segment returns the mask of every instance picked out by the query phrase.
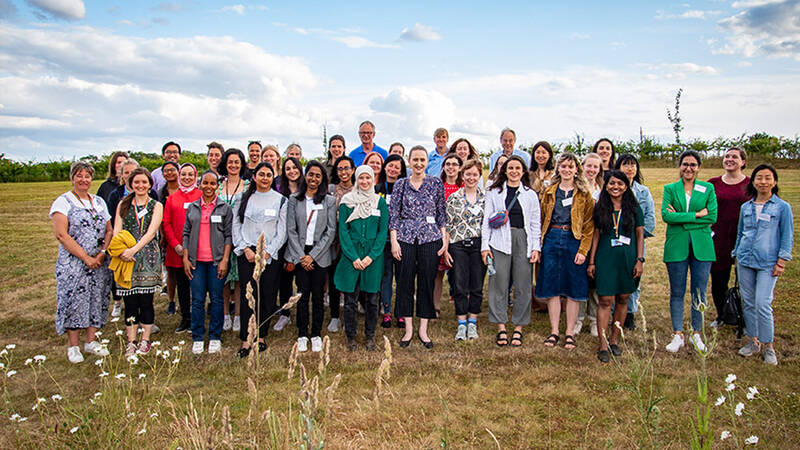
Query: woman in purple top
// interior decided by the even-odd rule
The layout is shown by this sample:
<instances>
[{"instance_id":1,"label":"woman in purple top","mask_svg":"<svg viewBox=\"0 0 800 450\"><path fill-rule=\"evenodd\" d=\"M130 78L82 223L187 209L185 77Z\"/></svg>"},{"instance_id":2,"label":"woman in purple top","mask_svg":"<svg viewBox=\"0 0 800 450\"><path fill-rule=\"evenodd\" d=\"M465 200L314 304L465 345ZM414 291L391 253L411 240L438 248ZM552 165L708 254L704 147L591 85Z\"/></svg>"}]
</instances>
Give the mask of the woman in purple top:
<instances>
[{"instance_id":1,"label":"woman in purple top","mask_svg":"<svg viewBox=\"0 0 800 450\"><path fill-rule=\"evenodd\" d=\"M432 349L433 343L427 335L428 320L435 318L433 295L434 282L440 258L448 248L448 237L445 231L446 219L443 180L424 174L428 161L428 151L422 146L414 146L409 153L409 161L412 172L410 177L399 180L395 183L389 209L389 226L392 256L399 261L399 273L397 277L397 315L405 319L405 333L400 342L400 347L408 347L413 336L413 324L412 317L415 308L412 289L416 277L417 284L416 307L417 316L421 318L418 337L425 348Z\"/></svg>"},{"instance_id":2,"label":"woman in purple top","mask_svg":"<svg viewBox=\"0 0 800 450\"><path fill-rule=\"evenodd\" d=\"M723 160L724 175L712 178L707 181L715 187L718 206L718 219L711 227L716 256L716 260L711 267L711 273L712 295L717 313L717 318L710 327L717 327L723 325L721 318L725 302L725 295L728 287L733 261L731 255L736 239L740 208L749 198L746 190L750 179L742 171L746 164L746 151L739 147L732 147L726 151Z\"/></svg>"}]
</instances>

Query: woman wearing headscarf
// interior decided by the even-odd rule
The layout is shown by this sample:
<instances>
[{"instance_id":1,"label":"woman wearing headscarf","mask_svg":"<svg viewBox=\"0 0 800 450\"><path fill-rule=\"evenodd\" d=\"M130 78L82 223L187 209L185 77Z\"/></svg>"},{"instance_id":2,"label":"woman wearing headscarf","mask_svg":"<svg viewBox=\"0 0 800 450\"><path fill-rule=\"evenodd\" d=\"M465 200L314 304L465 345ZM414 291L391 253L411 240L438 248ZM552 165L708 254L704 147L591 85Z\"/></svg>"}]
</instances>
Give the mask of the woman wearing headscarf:
<instances>
[{"instance_id":1,"label":"woman wearing headscarf","mask_svg":"<svg viewBox=\"0 0 800 450\"><path fill-rule=\"evenodd\" d=\"M345 294L344 323L348 350L352 351L356 350L357 308L359 294L364 292L365 302L365 345L367 350L373 351L377 348L374 338L378 315L378 309L383 268L383 253L388 231L388 207L384 198L375 193L373 169L363 164L356 171L356 189L343 196L339 208L339 240L341 251L341 258L337 266L334 279L337 288Z\"/></svg>"}]
</instances>

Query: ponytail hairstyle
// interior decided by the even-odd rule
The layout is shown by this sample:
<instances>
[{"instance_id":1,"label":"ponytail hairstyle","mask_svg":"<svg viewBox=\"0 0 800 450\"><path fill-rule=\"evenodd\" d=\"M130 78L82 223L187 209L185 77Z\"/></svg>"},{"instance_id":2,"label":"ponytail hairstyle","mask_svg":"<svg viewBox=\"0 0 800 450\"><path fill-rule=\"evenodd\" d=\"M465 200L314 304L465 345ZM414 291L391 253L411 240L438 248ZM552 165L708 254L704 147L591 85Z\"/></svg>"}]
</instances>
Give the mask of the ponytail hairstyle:
<instances>
[{"instance_id":1,"label":"ponytail hairstyle","mask_svg":"<svg viewBox=\"0 0 800 450\"><path fill-rule=\"evenodd\" d=\"M301 164L300 160L294 157L286 157L283 161L280 178L279 185L279 189L281 194L287 197L291 195L290 185L290 181L286 175L286 164L291 161L299 171L299 176L297 181L298 185L298 189L304 184L303 169L302 162Z\"/></svg>"},{"instance_id":2,"label":"ponytail hairstyle","mask_svg":"<svg viewBox=\"0 0 800 450\"><path fill-rule=\"evenodd\" d=\"M636 210L639 206L635 196L632 191L628 177L620 170L613 169L606 172L604 185L593 211L593 218L595 226L601 233L607 233L613 230L613 222L612 217L614 210L612 201L607 191L606 187L611 179L616 179L621 181L626 185L626 190L622 196L622 203L621 207L620 220L625 226L620 232L625 232L631 237L635 226Z\"/></svg>"},{"instance_id":3,"label":"ponytail hairstyle","mask_svg":"<svg viewBox=\"0 0 800 450\"><path fill-rule=\"evenodd\" d=\"M256 166L252 173L254 179L249 184L247 189L243 192L240 203L238 212L237 213L240 223L244 223L244 218L247 205L250 198L257 188L255 178L260 169L265 167L272 171L274 179L275 171L271 164L265 161L262 161ZM274 187L274 181L272 185Z\"/></svg>"},{"instance_id":4,"label":"ponytail hairstyle","mask_svg":"<svg viewBox=\"0 0 800 450\"><path fill-rule=\"evenodd\" d=\"M145 167L139 166L131 172L126 183L128 188L131 192L121 200L118 207L118 211L122 220L128 214L135 195L132 188L132 180L138 175L143 174L147 177L151 189L153 185L153 180L151 174Z\"/></svg>"},{"instance_id":5,"label":"ponytail hairstyle","mask_svg":"<svg viewBox=\"0 0 800 450\"><path fill-rule=\"evenodd\" d=\"M309 160L305 168L305 174L308 174L311 168L315 167L319 169L321 173L321 182L313 198L313 203L317 204L321 204L328 192L328 181L327 172L324 166L318 160ZM296 196L298 201L304 201L306 196L307 185L304 180L298 189Z\"/></svg>"}]
</instances>

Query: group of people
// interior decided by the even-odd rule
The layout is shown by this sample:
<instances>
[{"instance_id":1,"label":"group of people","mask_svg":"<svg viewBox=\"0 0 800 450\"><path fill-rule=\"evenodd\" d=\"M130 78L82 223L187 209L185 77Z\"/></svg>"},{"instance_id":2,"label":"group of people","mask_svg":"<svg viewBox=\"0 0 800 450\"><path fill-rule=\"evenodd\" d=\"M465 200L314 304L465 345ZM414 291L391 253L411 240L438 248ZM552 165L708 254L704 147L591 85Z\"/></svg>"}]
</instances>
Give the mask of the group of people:
<instances>
[{"instance_id":1,"label":"group of people","mask_svg":"<svg viewBox=\"0 0 800 450\"><path fill-rule=\"evenodd\" d=\"M462 137L448 146L449 134L443 127L434 131L434 150L415 145L406 153L402 143L393 143L387 151L374 144L375 126L367 120L358 127L361 144L347 155L344 136L331 136L324 161L303 162L301 146L292 143L282 156L276 147L249 141L247 153L212 142L208 146L209 170L200 175L192 164L179 164L181 147L170 141L161 148L165 163L151 173L121 151L110 159L108 178L94 196L89 192L95 169L80 160L71 167L72 190L55 199L50 214L60 246L56 270L58 298L56 331L68 334L68 359L80 363L79 330L86 329L85 352L103 355L109 351L97 342L96 331L105 325L111 294L115 301L111 316L120 314L123 301L127 333L126 355L149 353L154 323L153 297L165 284L172 314L177 293L181 321L175 332L192 331L193 353L204 353L207 330L209 354L221 351L222 330L239 332L239 357L247 357L253 344L265 351L269 329L281 332L291 321L291 311L284 306L296 289L301 295L295 311L298 351L321 351L326 305L331 309L327 331L336 332L343 324L348 351L357 349L358 313L364 314L364 347L374 351L376 326L403 328L399 346L407 348L415 337L427 350L435 346L428 332L429 321L439 318L443 279L446 275L455 309L455 340L478 339L477 319L483 308L484 281L488 270L488 320L496 326L495 344L520 348L533 308L546 309L552 329L542 344L550 348L559 345L562 308L566 313L563 348L570 350L578 345L576 337L587 317L598 342L597 358L604 363L623 352L619 344L621 328L634 328L646 252L645 240L655 234L655 206L634 155L617 155L611 140L600 139L582 160L572 153L555 154L547 141L536 142L529 153L516 148L516 132L505 128L500 135L501 149L491 155L484 181L484 165L472 143ZM761 165L745 177L746 152L737 146L724 154L725 175L706 181L697 180L702 156L688 149L678 159L680 180L665 186L660 215L667 225L664 252L670 287L669 303L674 335L666 350L676 352L685 345L683 326L687 274L691 271L691 345L703 351L701 310L710 273L714 302L720 314L734 263L743 300L748 342L738 353L745 356L763 353L764 362L777 365L771 304L775 282L791 258L793 235L791 206L778 197L777 172L771 165ZM254 293L256 308L249 306L247 291ZM413 316L420 318L415 334Z\"/></svg>"}]
</instances>

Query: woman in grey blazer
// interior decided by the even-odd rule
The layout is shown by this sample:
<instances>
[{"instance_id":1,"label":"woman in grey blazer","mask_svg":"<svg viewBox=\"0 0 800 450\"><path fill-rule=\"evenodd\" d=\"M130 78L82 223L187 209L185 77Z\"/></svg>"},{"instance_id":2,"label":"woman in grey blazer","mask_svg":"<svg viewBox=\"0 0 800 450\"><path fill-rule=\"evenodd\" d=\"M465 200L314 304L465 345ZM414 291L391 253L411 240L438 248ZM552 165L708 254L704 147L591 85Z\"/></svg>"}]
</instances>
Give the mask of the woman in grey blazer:
<instances>
[{"instance_id":1,"label":"woman in grey blazer","mask_svg":"<svg viewBox=\"0 0 800 450\"><path fill-rule=\"evenodd\" d=\"M328 193L328 180L326 171L322 163L312 160L305 167L305 178L300 188L289 200L287 210L287 227L288 241L286 255L287 263L295 265L298 287L301 293L301 298L297 306L298 351L303 352L307 351L310 337L312 351L319 352L322 348L322 341L320 337L324 315L323 293L327 267L332 264L331 246L336 232L336 198ZM311 302L312 316L310 335L308 330L309 322L309 298Z\"/></svg>"}]
</instances>

